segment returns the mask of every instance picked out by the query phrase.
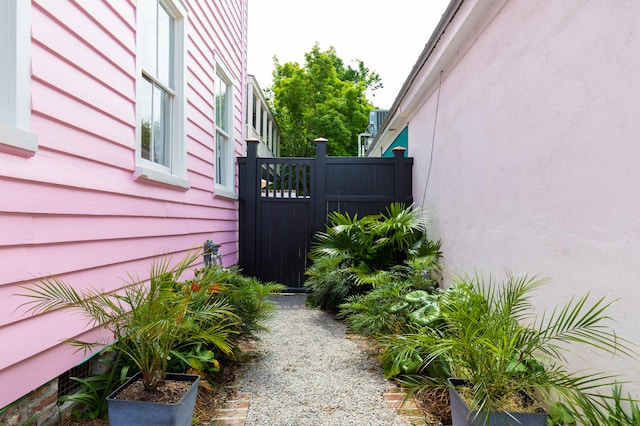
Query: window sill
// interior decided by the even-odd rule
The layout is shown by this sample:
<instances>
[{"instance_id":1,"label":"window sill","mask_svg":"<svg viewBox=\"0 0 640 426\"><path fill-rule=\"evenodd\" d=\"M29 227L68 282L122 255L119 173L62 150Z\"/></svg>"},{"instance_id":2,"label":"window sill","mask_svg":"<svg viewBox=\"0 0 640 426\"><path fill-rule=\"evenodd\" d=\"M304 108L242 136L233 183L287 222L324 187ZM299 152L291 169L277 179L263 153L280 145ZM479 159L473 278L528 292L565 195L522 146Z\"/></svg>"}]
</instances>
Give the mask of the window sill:
<instances>
[{"instance_id":1,"label":"window sill","mask_svg":"<svg viewBox=\"0 0 640 426\"><path fill-rule=\"evenodd\" d=\"M216 185L214 188L214 194L212 194L216 197L229 199L234 200L238 200L239 197L238 194L226 187Z\"/></svg>"},{"instance_id":2,"label":"window sill","mask_svg":"<svg viewBox=\"0 0 640 426\"><path fill-rule=\"evenodd\" d=\"M27 131L22 130L7 124L0 123L0 152L2 152L26 158L29 158L34 156L38 149L38 135Z\"/></svg>"},{"instance_id":3,"label":"window sill","mask_svg":"<svg viewBox=\"0 0 640 426\"><path fill-rule=\"evenodd\" d=\"M145 183L162 186L183 191L190 189L190 184L188 180L172 174L144 166L137 166L135 169L134 176L136 180Z\"/></svg>"}]
</instances>

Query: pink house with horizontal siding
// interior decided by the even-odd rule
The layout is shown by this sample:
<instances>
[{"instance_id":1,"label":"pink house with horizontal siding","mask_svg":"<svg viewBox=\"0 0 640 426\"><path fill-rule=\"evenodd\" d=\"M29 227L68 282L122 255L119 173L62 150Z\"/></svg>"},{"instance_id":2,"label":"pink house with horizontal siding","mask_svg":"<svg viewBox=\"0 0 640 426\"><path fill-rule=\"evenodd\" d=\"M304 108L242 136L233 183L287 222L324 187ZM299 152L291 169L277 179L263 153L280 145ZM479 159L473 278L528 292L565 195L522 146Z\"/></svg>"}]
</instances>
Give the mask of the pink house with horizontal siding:
<instances>
[{"instance_id":1,"label":"pink house with horizontal siding","mask_svg":"<svg viewBox=\"0 0 640 426\"><path fill-rule=\"evenodd\" d=\"M86 334L84 320L65 311L30 317L21 306L20 286L44 276L57 276L79 288L94 287L108 292L121 287L128 272L143 276L154 257L171 251L178 256L210 239L221 245L224 266L235 265L238 257L237 176L236 159L243 151L246 92L247 0L2 0L0 8L0 224L0 411L84 360L89 354L76 352L61 340Z\"/></svg>"}]
</instances>

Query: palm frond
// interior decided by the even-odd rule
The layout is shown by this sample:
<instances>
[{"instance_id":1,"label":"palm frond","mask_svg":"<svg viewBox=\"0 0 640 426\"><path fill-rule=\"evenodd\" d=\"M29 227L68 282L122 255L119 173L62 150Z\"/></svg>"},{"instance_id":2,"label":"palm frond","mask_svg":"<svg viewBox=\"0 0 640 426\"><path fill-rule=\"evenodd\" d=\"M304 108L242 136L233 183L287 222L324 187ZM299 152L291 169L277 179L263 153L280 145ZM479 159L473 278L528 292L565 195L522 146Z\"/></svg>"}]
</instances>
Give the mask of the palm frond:
<instances>
[{"instance_id":1,"label":"palm frond","mask_svg":"<svg viewBox=\"0 0 640 426\"><path fill-rule=\"evenodd\" d=\"M606 353L617 354L635 358L637 345L629 340L617 336L616 331L604 323L612 319L604 313L617 301L607 302L605 297L599 298L592 305L588 305L589 293L575 301L572 299L560 309L556 308L552 311L551 315L547 317L543 315L541 320L534 326L540 330L536 343L541 349L548 347L558 350L562 347L566 349L569 345L559 346L563 344L578 344L591 346Z\"/></svg>"}]
</instances>

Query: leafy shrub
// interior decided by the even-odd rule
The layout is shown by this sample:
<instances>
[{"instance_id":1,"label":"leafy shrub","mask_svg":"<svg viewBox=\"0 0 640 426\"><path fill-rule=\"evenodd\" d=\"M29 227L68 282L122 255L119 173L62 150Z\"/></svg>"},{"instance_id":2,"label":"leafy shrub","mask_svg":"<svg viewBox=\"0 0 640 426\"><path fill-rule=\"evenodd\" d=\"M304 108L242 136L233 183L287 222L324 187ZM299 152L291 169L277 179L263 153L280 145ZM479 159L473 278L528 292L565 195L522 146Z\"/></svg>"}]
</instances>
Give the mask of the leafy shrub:
<instances>
[{"instance_id":1,"label":"leafy shrub","mask_svg":"<svg viewBox=\"0 0 640 426\"><path fill-rule=\"evenodd\" d=\"M341 255L348 259L350 264L357 267L362 266L371 271L386 269L395 265L401 264L411 256L417 256L421 245L424 239L424 222L419 209L407 208L402 203L392 203L387 208L385 213L377 215L369 215L359 219L357 215L351 216L337 212L331 212L328 216L329 225L326 232L320 232L316 234L316 242L312 248L311 253L312 258Z\"/></svg>"},{"instance_id":2,"label":"leafy shrub","mask_svg":"<svg viewBox=\"0 0 640 426\"><path fill-rule=\"evenodd\" d=\"M440 255L440 243L427 240L421 211L396 203L391 203L383 214L366 216L362 218L336 212L328 214L329 225L326 232L318 233L310 254L314 263L307 271L308 278L304 285L312 292L307 301L309 306L334 310L350 296L367 293L380 282L388 282L388 270L404 264L407 260L418 257L437 259Z\"/></svg>"},{"instance_id":3,"label":"leafy shrub","mask_svg":"<svg viewBox=\"0 0 640 426\"><path fill-rule=\"evenodd\" d=\"M418 292L425 295L434 294L438 289L438 283L433 277L439 273L438 258L435 254L408 260L402 265L397 265L376 275L372 283L373 289L365 294L359 294L348 297L340 306L338 317L343 319L350 330L356 333L366 336L377 336L383 334L396 334L406 330L406 326L413 321L411 315L416 313L423 316L425 309L421 312L417 312L427 304L426 300L412 300L409 295Z\"/></svg>"},{"instance_id":4,"label":"leafy shrub","mask_svg":"<svg viewBox=\"0 0 640 426\"><path fill-rule=\"evenodd\" d=\"M158 257L152 263L148 279L130 275L127 285L120 292L104 293L94 288L78 293L73 286L56 278L43 280L25 288L30 311L37 314L60 309L65 309L77 312L86 319L88 326L105 328L116 339L114 344L104 339L88 342L70 338L67 342L82 349L106 348L122 355L123 361L129 360L142 374L142 381L146 390L154 391L165 379L172 349L185 343L211 345L223 352L230 353L233 346L229 338L233 331L231 326L238 318L225 303L210 304L204 309L192 309L198 298L198 294L180 294L175 291L176 284L180 278L201 255L197 252L189 252L174 265L170 255Z\"/></svg>"},{"instance_id":5,"label":"leafy shrub","mask_svg":"<svg viewBox=\"0 0 640 426\"><path fill-rule=\"evenodd\" d=\"M445 319L441 308L442 304L455 304L459 298L463 297L469 286L465 283L457 283L443 291L439 290L434 292L428 297L421 294L408 294L403 297L401 303L406 306L405 312L412 312L405 316L404 327L400 332L387 334L379 337L382 348L380 359L386 378L396 377L400 381L415 382L416 378L424 377L441 383L451 376L451 368L443 356L432 356L431 348L426 345L417 345L410 339L406 339L405 335L419 335L425 333L432 333L441 328L445 327ZM421 308L415 309L422 304L430 308L427 314ZM416 314L420 316L417 320L412 320L411 314Z\"/></svg>"},{"instance_id":6,"label":"leafy shrub","mask_svg":"<svg viewBox=\"0 0 640 426\"><path fill-rule=\"evenodd\" d=\"M268 300L269 296L280 292L286 287L275 283L262 283L257 279L243 276L237 268L224 269L211 266L196 271L193 280L175 284L174 290L182 297L188 297L191 301L191 309L195 311L205 311L214 310L221 306L228 306L235 316L233 320L227 321L225 325L231 330L229 338L232 344L231 351L219 351L217 346L193 339L178 342L172 349L171 367L173 371L184 372L189 368L201 374L212 382L214 374L220 370L220 361L230 361L232 353L237 351L237 345L240 340L258 339L260 332L268 330L264 324L270 317L275 308L274 304Z\"/></svg>"},{"instance_id":7,"label":"leafy shrub","mask_svg":"<svg viewBox=\"0 0 640 426\"><path fill-rule=\"evenodd\" d=\"M392 334L399 333L404 329L406 322L406 315L402 312L392 312L391 307L397 304L403 295L411 288L409 283L401 281L394 281L382 286L377 287L366 294L351 295L340 306L338 317L343 319L349 330L364 336L377 336L383 334Z\"/></svg>"},{"instance_id":8,"label":"leafy shrub","mask_svg":"<svg viewBox=\"0 0 640 426\"><path fill-rule=\"evenodd\" d=\"M275 309L275 304L269 300L270 297L281 292L287 288L283 284L271 282L263 283L256 278L243 276L237 268L232 268L221 270L214 268L216 272L207 279L220 285L220 295L226 302L232 306L234 312L242 319L238 324L237 340L252 339L258 340L260 332L268 331L265 322L270 319Z\"/></svg>"},{"instance_id":9,"label":"leafy shrub","mask_svg":"<svg viewBox=\"0 0 640 426\"><path fill-rule=\"evenodd\" d=\"M244 277L235 269L207 268L196 272L194 278L186 281L178 280L203 254L198 252L190 252L174 266L170 256L160 257L153 262L148 280L129 275L129 283L121 292L105 294L92 288L80 294L70 285L57 279L44 280L25 288L30 311L36 313L46 312L57 309L68 309L79 311L91 326L100 326L112 332L115 339L113 343L106 341L86 342L71 339L67 341L81 348L104 347L103 352L116 354L111 370L101 375L78 380L82 386L82 392L65 398L86 404L85 417L99 417L106 413L105 397L124 379L124 375L142 371L145 385L152 390L161 383L167 371L197 373L212 381L212 375L220 369L219 359L232 359L237 350L239 339L256 338L259 331L265 330L264 322L276 306L267 299L270 295L281 291L285 286L272 283L263 284L255 279Z\"/></svg>"},{"instance_id":10,"label":"leafy shrub","mask_svg":"<svg viewBox=\"0 0 640 426\"><path fill-rule=\"evenodd\" d=\"M351 277L351 273L346 262L345 256L339 254L334 256L328 256L318 257L314 262L312 266L307 269L306 273L308 277L305 282L305 286L310 292L306 300L306 305L310 307L317 307L331 311L337 311L339 305L349 296L358 293L357 284Z\"/></svg>"}]
</instances>

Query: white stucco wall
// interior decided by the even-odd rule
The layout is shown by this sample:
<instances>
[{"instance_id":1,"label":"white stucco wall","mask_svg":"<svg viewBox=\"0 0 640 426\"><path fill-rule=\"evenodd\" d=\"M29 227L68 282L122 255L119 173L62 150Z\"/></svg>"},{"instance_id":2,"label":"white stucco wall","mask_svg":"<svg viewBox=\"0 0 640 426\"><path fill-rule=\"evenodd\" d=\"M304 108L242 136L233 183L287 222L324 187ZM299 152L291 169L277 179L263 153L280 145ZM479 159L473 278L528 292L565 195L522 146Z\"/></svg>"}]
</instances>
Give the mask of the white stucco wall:
<instances>
[{"instance_id":1,"label":"white stucco wall","mask_svg":"<svg viewBox=\"0 0 640 426\"><path fill-rule=\"evenodd\" d=\"M552 278L536 298L541 310L590 291L595 298L604 295L621 299L610 312L617 321L618 333L640 343L640 206L640 1L513 1L486 18L484 31L467 36L467 50L461 49L444 65L434 137L434 124L438 91L437 86L409 119L409 154L414 157L414 200L431 210L430 236L442 239L445 269L450 273L479 272L502 275L504 268ZM589 365L598 371L614 371L633 383L625 387L640 398L640 362L584 354L586 359L573 358L570 365L577 370ZM466 1L457 19L479 1ZM425 66L432 78L441 69ZM428 172L433 143L433 162Z\"/></svg>"}]
</instances>

